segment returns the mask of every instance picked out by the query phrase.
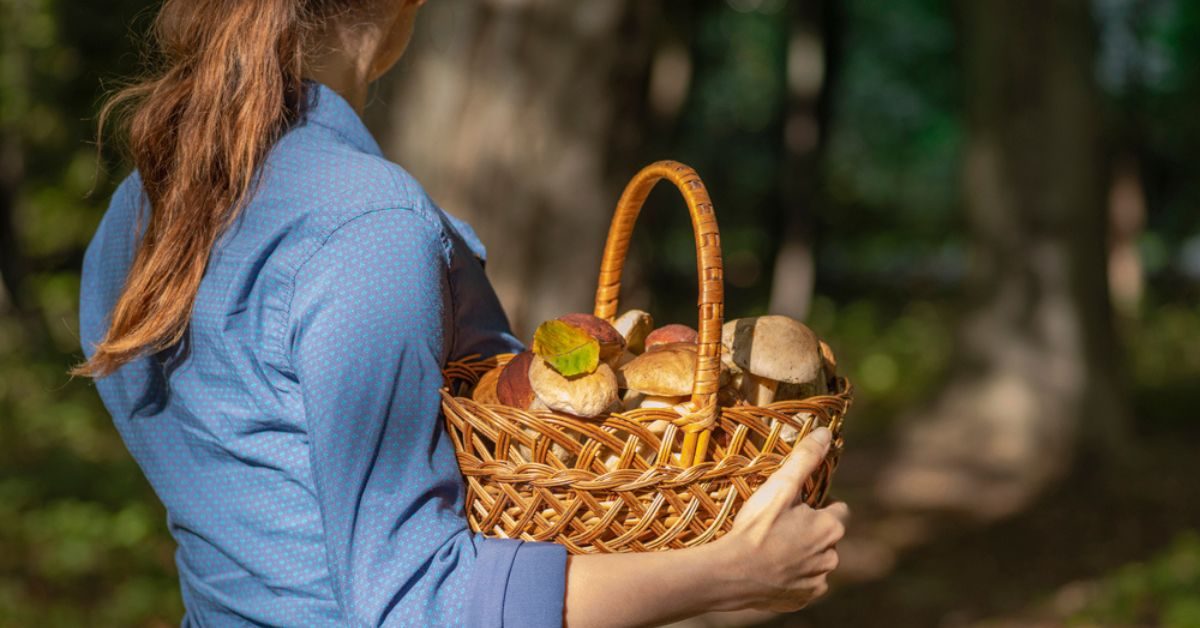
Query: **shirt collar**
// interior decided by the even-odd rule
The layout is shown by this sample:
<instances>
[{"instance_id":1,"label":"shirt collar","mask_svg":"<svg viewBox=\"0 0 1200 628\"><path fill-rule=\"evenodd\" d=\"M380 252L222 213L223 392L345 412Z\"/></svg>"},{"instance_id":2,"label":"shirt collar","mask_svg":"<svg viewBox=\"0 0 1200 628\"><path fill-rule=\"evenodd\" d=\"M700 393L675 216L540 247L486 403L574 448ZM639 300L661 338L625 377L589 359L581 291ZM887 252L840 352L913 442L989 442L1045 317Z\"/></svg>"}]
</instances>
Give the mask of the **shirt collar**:
<instances>
[{"instance_id":1,"label":"shirt collar","mask_svg":"<svg viewBox=\"0 0 1200 628\"><path fill-rule=\"evenodd\" d=\"M377 156L382 156L381 148L358 114L348 102L337 92L321 83L305 80L308 102L305 115L306 122L314 124L330 129L360 151Z\"/></svg>"}]
</instances>

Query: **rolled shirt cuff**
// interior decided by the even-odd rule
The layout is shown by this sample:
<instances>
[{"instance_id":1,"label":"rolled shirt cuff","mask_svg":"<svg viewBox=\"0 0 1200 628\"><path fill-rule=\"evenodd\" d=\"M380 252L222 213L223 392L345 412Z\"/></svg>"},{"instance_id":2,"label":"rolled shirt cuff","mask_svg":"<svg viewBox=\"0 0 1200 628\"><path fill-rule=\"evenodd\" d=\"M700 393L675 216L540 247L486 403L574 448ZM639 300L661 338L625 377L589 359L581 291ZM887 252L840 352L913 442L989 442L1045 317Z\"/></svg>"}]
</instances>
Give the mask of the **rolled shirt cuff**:
<instances>
[{"instance_id":1,"label":"rolled shirt cuff","mask_svg":"<svg viewBox=\"0 0 1200 628\"><path fill-rule=\"evenodd\" d=\"M563 622L567 554L565 547L556 544L527 542L507 539L481 539L479 546L466 625L490 628L517 627L526 628L560 628Z\"/></svg>"}]
</instances>

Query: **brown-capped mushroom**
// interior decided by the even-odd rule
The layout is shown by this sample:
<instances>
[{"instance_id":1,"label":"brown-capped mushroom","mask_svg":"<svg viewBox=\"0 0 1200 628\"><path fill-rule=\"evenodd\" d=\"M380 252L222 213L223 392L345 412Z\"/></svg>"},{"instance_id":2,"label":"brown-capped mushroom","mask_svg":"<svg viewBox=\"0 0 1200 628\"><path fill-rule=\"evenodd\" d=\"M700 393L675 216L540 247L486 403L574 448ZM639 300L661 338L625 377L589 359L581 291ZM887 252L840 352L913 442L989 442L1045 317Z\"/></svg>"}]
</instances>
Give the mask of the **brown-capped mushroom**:
<instances>
[{"instance_id":1,"label":"brown-capped mushroom","mask_svg":"<svg viewBox=\"0 0 1200 628\"><path fill-rule=\"evenodd\" d=\"M694 383L697 361L697 349L695 343L674 343L659 346L640 355L622 367L623 378L628 389L645 395L673 397L691 394Z\"/></svg>"},{"instance_id":2,"label":"brown-capped mushroom","mask_svg":"<svg viewBox=\"0 0 1200 628\"><path fill-rule=\"evenodd\" d=\"M649 351L661 345L680 343L690 343L695 344L698 339L698 335L695 329L683 324L669 324L654 330L647 335L644 342L645 351Z\"/></svg>"},{"instance_id":3,"label":"brown-capped mushroom","mask_svg":"<svg viewBox=\"0 0 1200 628\"><path fill-rule=\"evenodd\" d=\"M785 384L794 386L785 390L788 395L808 396L813 391L820 390L823 383L823 370L818 337L807 326L786 316L770 315L729 321L724 327L722 344L728 348L733 363L743 371L743 391L748 402L754 405L768 405L775 399L780 385Z\"/></svg>"},{"instance_id":4,"label":"brown-capped mushroom","mask_svg":"<svg viewBox=\"0 0 1200 628\"><path fill-rule=\"evenodd\" d=\"M557 372L543 360L533 359L529 372L529 381L536 397L550 409L585 418L593 418L609 410L618 399L618 387L615 372L608 364L601 362L594 372L568 378Z\"/></svg>"},{"instance_id":5,"label":"brown-capped mushroom","mask_svg":"<svg viewBox=\"0 0 1200 628\"><path fill-rule=\"evenodd\" d=\"M582 329L598 341L600 350L599 359L614 367L626 347L626 341L623 335L610 323L591 314L581 313L572 313L557 318L561 321Z\"/></svg>"},{"instance_id":6,"label":"brown-capped mushroom","mask_svg":"<svg viewBox=\"0 0 1200 628\"><path fill-rule=\"evenodd\" d=\"M495 393L499 402L504 405L528 411L543 411L548 408L536 396L530 382L530 367L535 360L541 362L531 351L524 351L511 359L500 372L496 384Z\"/></svg>"},{"instance_id":7,"label":"brown-capped mushroom","mask_svg":"<svg viewBox=\"0 0 1200 628\"><path fill-rule=\"evenodd\" d=\"M626 344L626 350L634 354L641 354L645 349L645 341L647 336L654 328L653 317L647 312L635 309L631 309L620 315L613 323L613 327L624 337Z\"/></svg>"}]
</instances>

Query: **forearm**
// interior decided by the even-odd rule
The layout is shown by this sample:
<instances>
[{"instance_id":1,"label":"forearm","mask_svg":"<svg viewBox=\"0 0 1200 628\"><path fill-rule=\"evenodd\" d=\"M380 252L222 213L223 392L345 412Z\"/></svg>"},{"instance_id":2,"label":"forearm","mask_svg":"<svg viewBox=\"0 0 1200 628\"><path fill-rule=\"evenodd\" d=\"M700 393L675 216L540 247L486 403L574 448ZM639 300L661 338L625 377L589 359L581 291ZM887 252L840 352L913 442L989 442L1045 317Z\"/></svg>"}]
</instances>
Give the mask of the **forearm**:
<instances>
[{"instance_id":1,"label":"forearm","mask_svg":"<svg viewBox=\"0 0 1200 628\"><path fill-rule=\"evenodd\" d=\"M707 612L740 609L743 585L733 568L737 564L724 543L716 542L693 548L663 552L571 556L567 564L566 625L572 628L600 626L637 626L662 624Z\"/></svg>"}]
</instances>

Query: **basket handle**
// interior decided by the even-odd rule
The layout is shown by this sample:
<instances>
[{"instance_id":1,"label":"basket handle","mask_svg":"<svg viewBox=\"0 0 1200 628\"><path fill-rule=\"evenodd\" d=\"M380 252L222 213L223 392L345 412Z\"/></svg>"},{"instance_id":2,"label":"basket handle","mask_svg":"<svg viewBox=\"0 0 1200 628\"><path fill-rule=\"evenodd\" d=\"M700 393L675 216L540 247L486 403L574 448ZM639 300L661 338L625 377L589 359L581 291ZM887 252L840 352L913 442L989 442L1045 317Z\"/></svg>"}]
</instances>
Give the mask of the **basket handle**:
<instances>
[{"instance_id":1,"label":"basket handle","mask_svg":"<svg viewBox=\"0 0 1200 628\"><path fill-rule=\"evenodd\" d=\"M597 317L611 321L617 314L621 275L629 247L634 224L648 195L660 180L665 179L674 184L687 202L694 230L699 282L698 364L692 394L692 404L699 412L687 417L682 428L691 437L702 430L710 430L715 423L719 410L716 404L721 364L721 338L724 313L723 268L719 232L711 200L701 179L692 168L676 161L659 161L648 166L633 177L621 196L608 234L601 265L594 312ZM684 458L689 447L685 444Z\"/></svg>"}]
</instances>

